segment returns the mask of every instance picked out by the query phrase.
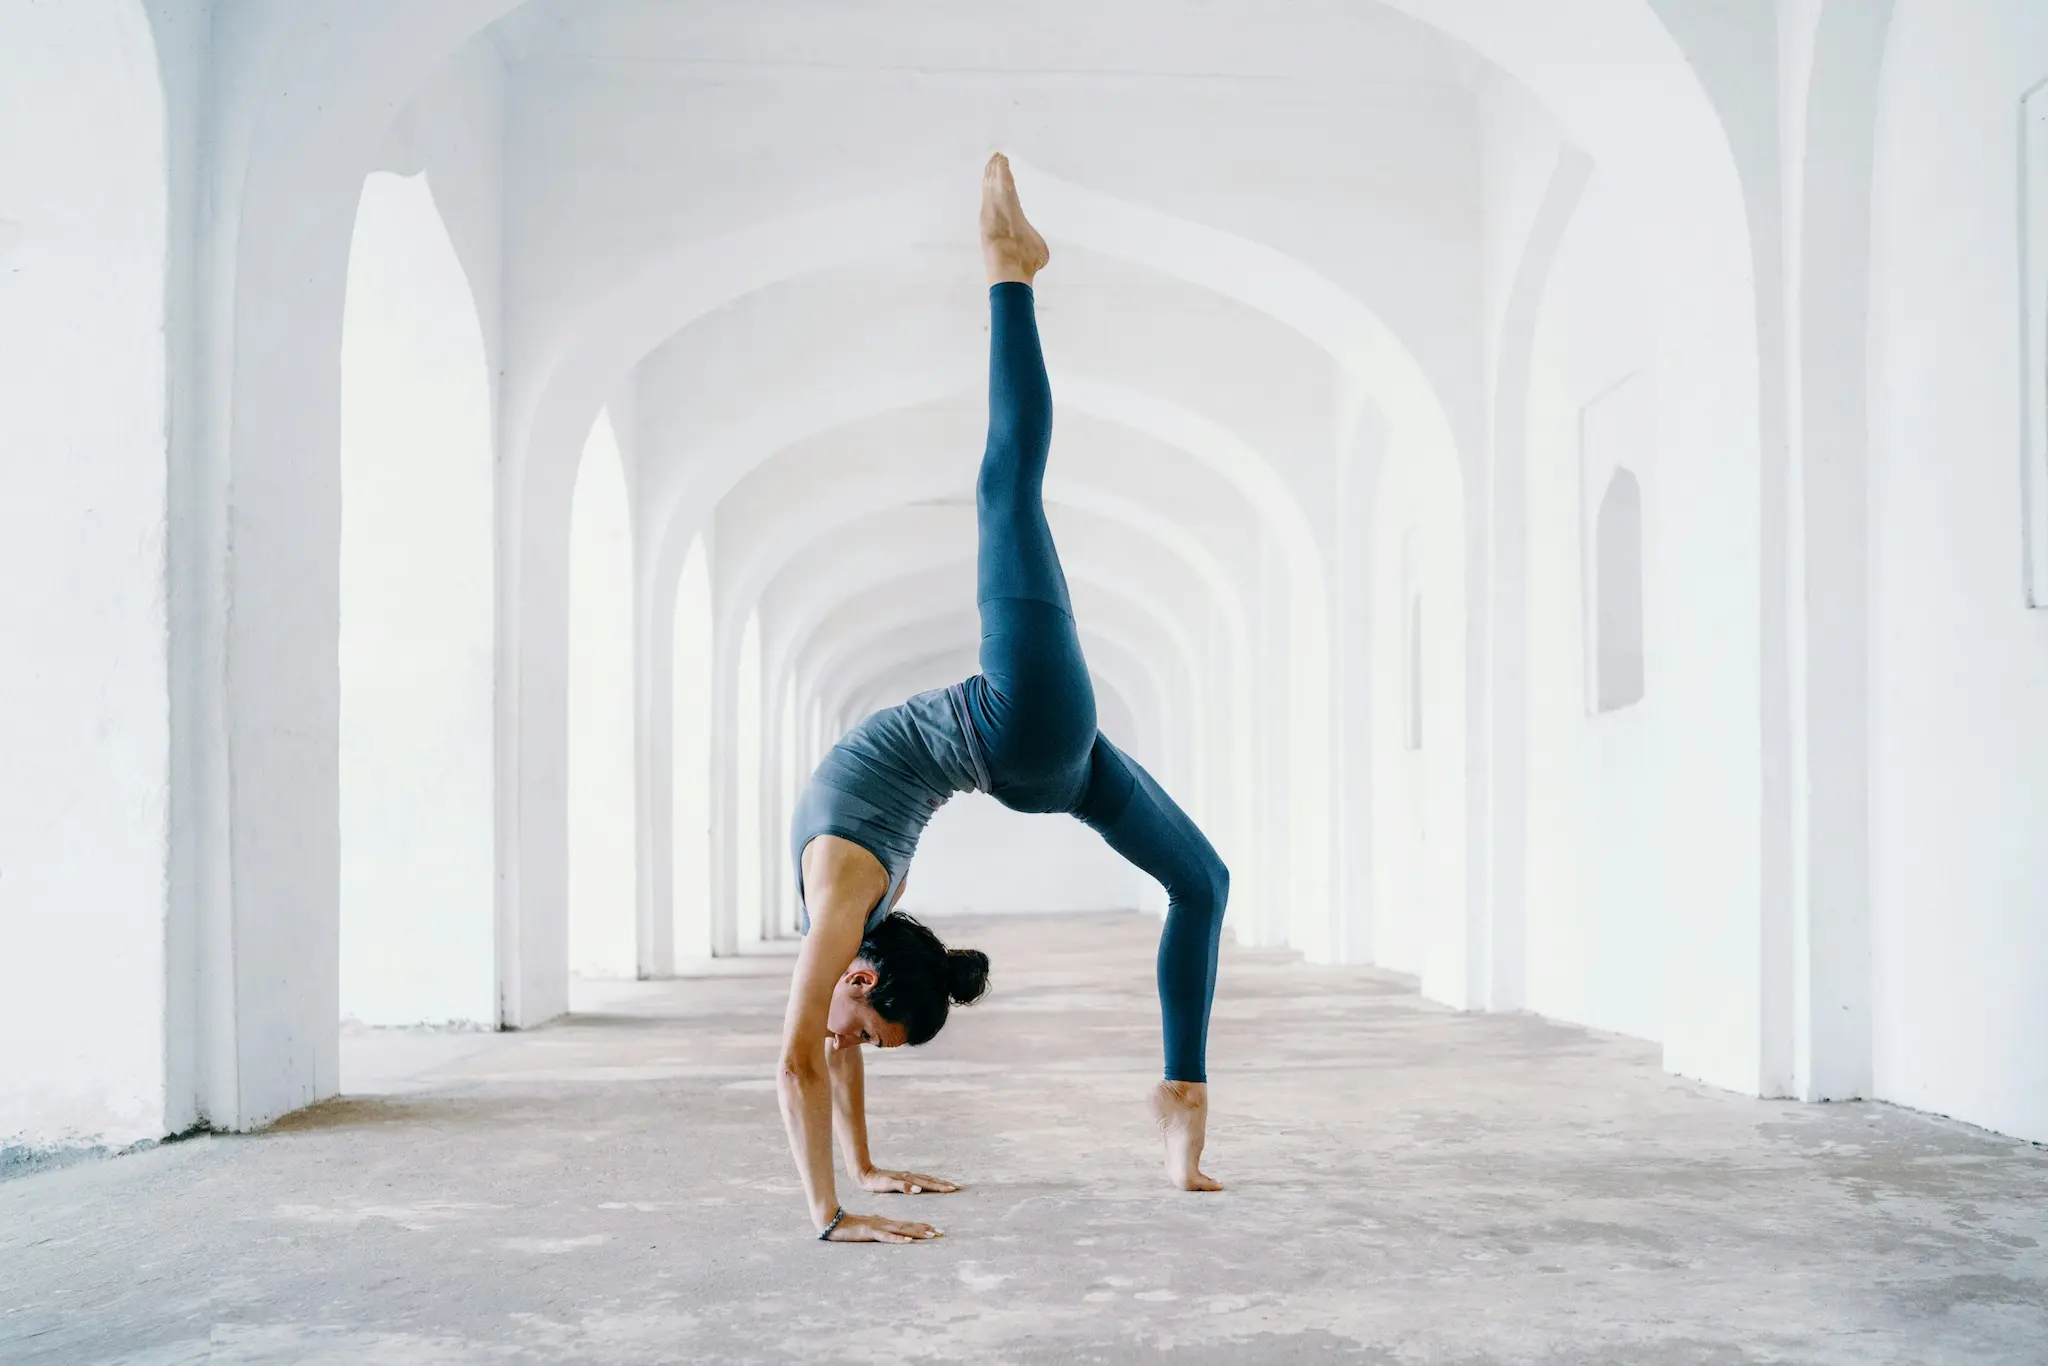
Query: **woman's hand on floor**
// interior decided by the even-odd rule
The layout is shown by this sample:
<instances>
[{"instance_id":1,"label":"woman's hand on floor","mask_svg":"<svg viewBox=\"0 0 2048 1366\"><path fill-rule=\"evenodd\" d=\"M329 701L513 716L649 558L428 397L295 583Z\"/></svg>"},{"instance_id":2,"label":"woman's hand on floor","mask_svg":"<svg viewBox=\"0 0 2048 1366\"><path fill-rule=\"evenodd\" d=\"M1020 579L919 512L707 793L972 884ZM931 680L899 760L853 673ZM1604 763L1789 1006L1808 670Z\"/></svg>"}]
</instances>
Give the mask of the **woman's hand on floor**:
<instances>
[{"instance_id":1,"label":"woman's hand on floor","mask_svg":"<svg viewBox=\"0 0 2048 1366\"><path fill-rule=\"evenodd\" d=\"M879 1216L846 1214L824 1239L841 1243L863 1242L906 1243L943 1237L941 1232L928 1224L887 1219Z\"/></svg>"},{"instance_id":2,"label":"woman's hand on floor","mask_svg":"<svg viewBox=\"0 0 2048 1366\"><path fill-rule=\"evenodd\" d=\"M956 1193L960 1188L955 1184L939 1178L913 1172L872 1168L857 1177L861 1188L869 1192L918 1194L927 1193Z\"/></svg>"}]
</instances>

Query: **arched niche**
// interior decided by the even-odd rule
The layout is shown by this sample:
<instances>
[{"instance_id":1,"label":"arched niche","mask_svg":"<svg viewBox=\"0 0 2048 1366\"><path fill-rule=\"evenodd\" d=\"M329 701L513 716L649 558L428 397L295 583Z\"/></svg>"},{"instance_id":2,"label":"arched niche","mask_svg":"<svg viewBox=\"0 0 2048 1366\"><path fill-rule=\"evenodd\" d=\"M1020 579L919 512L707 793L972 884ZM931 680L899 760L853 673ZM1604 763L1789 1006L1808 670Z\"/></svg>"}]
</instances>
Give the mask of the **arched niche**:
<instances>
[{"instance_id":1,"label":"arched niche","mask_svg":"<svg viewBox=\"0 0 2048 1366\"><path fill-rule=\"evenodd\" d=\"M1615 468L1598 505L1594 523L1591 702L1596 713L1614 712L1636 704L1644 697L1643 491L1635 474L1625 466Z\"/></svg>"}]
</instances>

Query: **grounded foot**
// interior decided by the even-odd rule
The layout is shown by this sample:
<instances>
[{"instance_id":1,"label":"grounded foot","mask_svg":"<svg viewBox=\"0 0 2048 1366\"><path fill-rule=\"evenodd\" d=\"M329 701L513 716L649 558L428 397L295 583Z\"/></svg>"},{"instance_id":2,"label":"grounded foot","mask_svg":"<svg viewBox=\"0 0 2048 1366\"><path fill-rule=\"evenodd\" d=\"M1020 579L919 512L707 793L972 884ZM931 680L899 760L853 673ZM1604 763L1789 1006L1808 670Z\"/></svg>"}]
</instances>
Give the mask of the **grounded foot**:
<instances>
[{"instance_id":1,"label":"grounded foot","mask_svg":"<svg viewBox=\"0 0 2048 1366\"><path fill-rule=\"evenodd\" d=\"M1043 238L1024 217L1008 159L1001 153L993 154L985 166L980 221L982 247L990 283L1019 282L1028 284L1049 260L1049 249Z\"/></svg>"},{"instance_id":2,"label":"grounded foot","mask_svg":"<svg viewBox=\"0 0 2048 1366\"><path fill-rule=\"evenodd\" d=\"M1151 1097L1151 1107L1165 1140L1165 1170L1169 1181L1180 1189L1191 1191L1221 1191L1225 1187L1200 1171L1199 1164L1206 1137L1206 1084L1167 1081L1155 1088Z\"/></svg>"}]
</instances>

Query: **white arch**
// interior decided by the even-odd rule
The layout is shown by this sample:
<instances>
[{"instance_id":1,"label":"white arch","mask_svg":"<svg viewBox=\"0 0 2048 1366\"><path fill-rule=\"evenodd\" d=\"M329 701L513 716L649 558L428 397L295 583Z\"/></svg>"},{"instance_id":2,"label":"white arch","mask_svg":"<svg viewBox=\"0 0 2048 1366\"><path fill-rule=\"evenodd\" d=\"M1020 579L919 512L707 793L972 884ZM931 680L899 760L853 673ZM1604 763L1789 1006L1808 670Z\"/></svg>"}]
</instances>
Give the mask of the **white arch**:
<instances>
[{"instance_id":1,"label":"white arch","mask_svg":"<svg viewBox=\"0 0 2048 1366\"><path fill-rule=\"evenodd\" d=\"M958 196L953 185L932 182L776 218L685 246L623 279L584 310L538 368L543 378L517 397L510 426L522 460L555 458L623 374L674 332L728 302L782 279L859 261L904 245L950 240ZM1020 165L1037 222L1052 241L1072 243L1228 296L1288 324L1324 349L1397 428L1429 449L1454 450L1448 419L1421 366L1371 310L1332 281L1283 253L1230 233L1062 181L1048 173Z\"/></svg>"},{"instance_id":2,"label":"white arch","mask_svg":"<svg viewBox=\"0 0 2048 1366\"><path fill-rule=\"evenodd\" d=\"M657 974L673 968L674 960L706 957L712 950L711 826L712 810L712 667L713 614L707 546L701 536L692 543L679 584L674 617L674 656L686 667L672 667L675 761L671 764L673 789L673 836L669 846L673 885L671 960L654 964Z\"/></svg>"},{"instance_id":3,"label":"white arch","mask_svg":"<svg viewBox=\"0 0 2048 1366\"><path fill-rule=\"evenodd\" d=\"M569 967L586 976L635 978L638 968L638 923L633 895L634 835L632 696L632 559L629 502L618 441L608 409L593 423L579 469L571 513L568 690Z\"/></svg>"},{"instance_id":4,"label":"white arch","mask_svg":"<svg viewBox=\"0 0 2048 1366\"><path fill-rule=\"evenodd\" d=\"M247 1129L334 1092L338 1082L336 916L338 908L337 608L339 336L353 210L393 113L451 51L510 8L516 0L450 0L430 6L310 3L244 7L216 32L215 61L207 66L204 152L183 138L170 143L183 183L208 187L193 288L173 293L180 313L170 333L185 362L171 455L181 498L170 562L171 598L183 605L172 639L176 818L169 877L181 943L198 995L172 1012L193 1025L188 1055L200 1112L217 1129Z\"/></svg>"},{"instance_id":5,"label":"white arch","mask_svg":"<svg viewBox=\"0 0 2048 1366\"><path fill-rule=\"evenodd\" d=\"M765 707L761 656L762 624L757 612L747 618L737 658L734 765L736 798L735 813L737 884L735 906L736 930L740 942L756 942L768 936L773 924L767 904L762 860L771 841L766 837L764 807L768 785L765 781Z\"/></svg>"},{"instance_id":6,"label":"white arch","mask_svg":"<svg viewBox=\"0 0 2048 1366\"><path fill-rule=\"evenodd\" d=\"M339 760L341 837L340 1004L342 1016L382 1025L460 1022L496 1027L493 640L495 610L493 405L485 345L470 287L424 177L377 172L365 180L351 249L341 353L341 727Z\"/></svg>"}]
</instances>

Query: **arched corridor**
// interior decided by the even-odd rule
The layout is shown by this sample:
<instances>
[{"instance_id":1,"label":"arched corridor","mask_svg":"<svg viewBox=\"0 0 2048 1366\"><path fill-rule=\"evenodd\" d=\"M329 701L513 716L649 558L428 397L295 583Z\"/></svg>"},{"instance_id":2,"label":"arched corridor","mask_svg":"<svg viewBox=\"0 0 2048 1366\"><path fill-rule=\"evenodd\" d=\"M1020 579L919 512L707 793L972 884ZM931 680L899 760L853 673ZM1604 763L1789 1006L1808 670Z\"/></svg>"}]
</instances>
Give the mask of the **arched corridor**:
<instances>
[{"instance_id":1,"label":"arched corridor","mask_svg":"<svg viewBox=\"0 0 2048 1366\"><path fill-rule=\"evenodd\" d=\"M1183 806L1228 868L1227 953L1271 1000L1217 978L1217 1038L1257 1021L1361 1108L1316 1119L1355 1155L1391 1141L1369 1098L1392 1086L1420 1151L1456 1161L1451 1114L1561 1114L1593 1091L1635 1098L1603 1122L1655 1147L1654 1113L1729 1163L1766 1160L1716 1126L1782 1122L1855 1142L1795 1102L1858 1102L1888 1143L1997 1157L2016 1238L2048 1239L2048 887L2041 612L2048 559L2048 9L2025 0L1356 0L1349 4L752 6L737 0L69 0L0 15L0 646L0 1177L180 1136L301 1128L361 1076L436 1100L391 1118L428 1123L472 1082L512 1107L626 1104L617 1088L693 1079L677 1147L754 1155L762 1226L795 1219L769 1074L678 1023L732 1008L772 1034L767 983L806 943L789 832L808 775L863 717L978 670L976 470L988 416L989 306L974 234L976 168L1001 147L1054 257L1035 294L1057 418L1045 494L1103 731ZM1017 945L1019 969L937 1043L873 1069L942 1166L946 1108L1022 1057L998 1041L1122 990L1092 973L1165 914L1166 894L1081 825L964 794L933 819L901 904L960 942ZM1973 1299L1969 1360L2040 1360L2048 1270L2031 1245L1949 1270L2011 1280L2002 1319ZM1325 1315L1319 1330L1365 1353L1517 1360L1501 1343ZM1315 1170L1293 1139L1265 1129L1236 1200ZM1218 1063L1217 1151L1288 1116L1244 1113ZM1921 1348L1882 1295L1838 1324ZM592 1018L636 1021L660 1047L591 1043ZM994 1148L1041 1177L1022 1107ZM1450 1056L1466 1045L1529 1058L1532 1081ZM992 1255L960 1268L959 1289L1030 1274ZM1731 1329L1703 1346L1741 1360L1779 1350ZM1362 1032L1311 1046L1319 1011ZM1624 1357L1671 1324L1599 1339Z\"/></svg>"}]
</instances>

